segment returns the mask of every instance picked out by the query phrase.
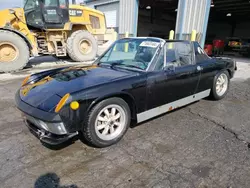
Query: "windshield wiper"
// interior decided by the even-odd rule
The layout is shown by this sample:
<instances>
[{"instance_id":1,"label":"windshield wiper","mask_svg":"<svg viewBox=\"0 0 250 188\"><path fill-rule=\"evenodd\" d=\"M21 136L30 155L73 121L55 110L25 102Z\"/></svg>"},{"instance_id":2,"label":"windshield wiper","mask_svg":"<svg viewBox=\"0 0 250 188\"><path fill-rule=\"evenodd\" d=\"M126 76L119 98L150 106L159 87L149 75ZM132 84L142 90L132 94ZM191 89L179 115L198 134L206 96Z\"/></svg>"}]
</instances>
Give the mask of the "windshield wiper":
<instances>
[{"instance_id":1,"label":"windshield wiper","mask_svg":"<svg viewBox=\"0 0 250 188\"><path fill-rule=\"evenodd\" d=\"M113 63L110 62L102 62L100 61L96 64L99 65L103 64L107 65L111 65L115 63L118 63L116 64L120 64L124 61L122 60L118 60L120 61L117 60L112 62L115 62Z\"/></svg>"},{"instance_id":2,"label":"windshield wiper","mask_svg":"<svg viewBox=\"0 0 250 188\"><path fill-rule=\"evenodd\" d=\"M112 65L111 63L111 68L113 68L115 66L122 66L134 68L142 70L145 70L142 68L134 65L130 65L121 63L113 63Z\"/></svg>"}]
</instances>

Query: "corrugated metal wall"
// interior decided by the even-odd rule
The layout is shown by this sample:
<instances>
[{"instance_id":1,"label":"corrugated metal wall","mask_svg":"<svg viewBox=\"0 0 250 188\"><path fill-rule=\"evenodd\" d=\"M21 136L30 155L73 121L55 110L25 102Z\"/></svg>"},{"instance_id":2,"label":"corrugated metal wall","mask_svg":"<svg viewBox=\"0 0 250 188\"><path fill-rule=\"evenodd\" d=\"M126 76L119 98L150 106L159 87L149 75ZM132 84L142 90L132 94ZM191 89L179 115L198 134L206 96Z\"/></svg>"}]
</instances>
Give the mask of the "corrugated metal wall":
<instances>
[{"instance_id":1,"label":"corrugated metal wall","mask_svg":"<svg viewBox=\"0 0 250 188\"><path fill-rule=\"evenodd\" d=\"M124 34L128 31L130 35L136 35L137 30L138 12L138 0L120 0L120 8L119 25L119 34L123 35Z\"/></svg>"},{"instance_id":2,"label":"corrugated metal wall","mask_svg":"<svg viewBox=\"0 0 250 188\"><path fill-rule=\"evenodd\" d=\"M194 28L197 32L202 32L203 30L204 20L206 8L206 1L208 0L186 0L186 7L185 12L183 32L189 34L187 33L191 33Z\"/></svg>"},{"instance_id":3,"label":"corrugated metal wall","mask_svg":"<svg viewBox=\"0 0 250 188\"><path fill-rule=\"evenodd\" d=\"M190 39L191 34L193 29L197 31L197 40L202 44L206 34L208 17L210 8L211 0L179 0L178 11L176 25L176 37L179 39Z\"/></svg>"}]
</instances>

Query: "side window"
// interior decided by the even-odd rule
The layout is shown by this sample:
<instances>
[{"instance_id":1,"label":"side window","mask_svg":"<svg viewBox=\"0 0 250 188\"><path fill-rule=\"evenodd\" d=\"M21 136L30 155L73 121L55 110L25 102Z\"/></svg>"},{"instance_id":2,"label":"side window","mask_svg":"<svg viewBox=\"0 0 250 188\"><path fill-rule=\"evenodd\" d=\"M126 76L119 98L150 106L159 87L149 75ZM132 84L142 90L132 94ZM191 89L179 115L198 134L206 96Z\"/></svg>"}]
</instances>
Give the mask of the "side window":
<instances>
[{"instance_id":1,"label":"side window","mask_svg":"<svg viewBox=\"0 0 250 188\"><path fill-rule=\"evenodd\" d=\"M181 66L183 66L192 64L192 54L191 45L189 43L183 42L177 42L176 45L176 49L177 53L176 54L178 59L179 59Z\"/></svg>"},{"instance_id":2,"label":"side window","mask_svg":"<svg viewBox=\"0 0 250 188\"><path fill-rule=\"evenodd\" d=\"M100 21L98 17L91 15L90 14L90 19L91 25L93 29L100 29Z\"/></svg>"},{"instance_id":3,"label":"side window","mask_svg":"<svg viewBox=\"0 0 250 188\"><path fill-rule=\"evenodd\" d=\"M66 0L59 0L60 9L61 8L66 8L67 7Z\"/></svg>"},{"instance_id":4,"label":"side window","mask_svg":"<svg viewBox=\"0 0 250 188\"><path fill-rule=\"evenodd\" d=\"M26 20L27 23L32 26L43 26L43 23L41 9L39 8L39 4L38 0L27 0L25 3L24 8Z\"/></svg>"},{"instance_id":5,"label":"side window","mask_svg":"<svg viewBox=\"0 0 250 188\"><path fill-rule=\"evenodd\" d=\"M200 46L197 42L194 42L195 53L195 57L196 63L198 63L204 61L211 59L210 58L206 53Z\"/></svg>"},{"instance_id":6,"label":"side window","mask_svg":"<svg viewBox=\"0 0 250 188\"><path fill-rule=\"evenodd\" d=\"M35 9L39 6L39 2L36 0L26 0L24 4L24 11L28 11L34 9Z\"/></svg>"},{"instance_id":7,"label":"side window","mask_svg":"<svg viewBox=\"0 0 250 188\"><path fill-rule=\"evenodd\" d=\"M189 42L169 42L168 44L167 42L166 57L166 66L170 66L179 67L189 65L193 64L192 63L192 51L191 46Z\"/></svg>"}]
</instances>

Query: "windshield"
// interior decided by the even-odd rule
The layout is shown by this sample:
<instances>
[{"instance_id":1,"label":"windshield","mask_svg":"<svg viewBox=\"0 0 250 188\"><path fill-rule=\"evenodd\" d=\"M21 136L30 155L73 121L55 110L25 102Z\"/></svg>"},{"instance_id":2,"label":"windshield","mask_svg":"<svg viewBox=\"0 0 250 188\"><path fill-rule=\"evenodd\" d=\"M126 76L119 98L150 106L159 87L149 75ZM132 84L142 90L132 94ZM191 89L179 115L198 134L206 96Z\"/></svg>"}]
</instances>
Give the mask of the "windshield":
<instances>
[{"instance_id":1,"label":"windshield","mask_svg":"<svg viewBox=\"0 0 250 188\"><path fill-rule=\"evenodd\" d=\"M157 39L141 38L137 39L132 38L128 39L121 39L115 42L115 43L100 59L98 63L101 64L108 64L113 66L117 66L125 68L131 68L145 70L147 69L155 54L160 45L160 41Z\"/></svg>"}]
</instances>

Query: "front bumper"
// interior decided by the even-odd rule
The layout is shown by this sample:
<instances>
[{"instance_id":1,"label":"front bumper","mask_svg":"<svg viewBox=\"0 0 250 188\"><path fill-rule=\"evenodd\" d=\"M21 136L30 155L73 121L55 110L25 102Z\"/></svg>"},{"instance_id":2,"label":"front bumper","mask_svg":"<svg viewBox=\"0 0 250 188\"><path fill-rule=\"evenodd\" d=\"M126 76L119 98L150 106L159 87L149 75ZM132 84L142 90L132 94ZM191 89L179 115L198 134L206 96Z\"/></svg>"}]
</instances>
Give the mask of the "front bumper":
<instances>
[{"instance_id":1,"label":"front bumper","mask_svg":"<svg viewBox=\"0 0 250 188\"><path fill-rule=\"evenodd\" d=\"M50 145L57 145L63 143L72 138L78 134L77 132L75 133L68 134L62 135L57 135L42 129L41 129L30 122L31 121L25 120L25 123L28 128L29 128L30 132L40 140L42 141L40 142L46 143Z\"/></svg>"},{"instance_id":2,"label":"front bumper","mask_svg":"<svg viewBox=\"0 0 250 188\"><path fill-rule=\"evenodd\" d=\"M69 133L67 132L63 123L64 122L46 122L39 119L33 117L24 113L22 113L22 116L24 120L29 122L31 123L40 129L57 135L64 135Z\"/></svg>"},{"instance_id":3,"label":"front bumper","mask_svg":"<svg viewBox=\"0 0 250 188\"><path fill-rule=\"evenodd\" d=\"M69 132L66 128L59 114L46 112L32 106L22 101L19 94L19 90L15 95L16 105L19 110L20 110L25 123L31 131L34 134L42 141L46 143L54 145L59 144L77 135L78 133L77 131Z\"/></svg>"}]
</instances>

